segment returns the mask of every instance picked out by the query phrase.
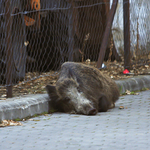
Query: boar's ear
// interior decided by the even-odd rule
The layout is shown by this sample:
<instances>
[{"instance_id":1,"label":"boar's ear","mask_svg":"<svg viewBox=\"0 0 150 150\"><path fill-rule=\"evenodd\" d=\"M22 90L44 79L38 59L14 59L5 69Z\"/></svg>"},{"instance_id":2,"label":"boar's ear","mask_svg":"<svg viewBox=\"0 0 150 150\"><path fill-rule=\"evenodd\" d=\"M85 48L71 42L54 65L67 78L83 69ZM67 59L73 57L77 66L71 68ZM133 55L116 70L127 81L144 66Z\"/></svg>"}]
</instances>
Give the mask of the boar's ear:
<instances>
[{"instance_id":1,"label":"boar's ear","mask_svg":"<svg viewBox=\"0 0 150 150\"><path fill-rule=\"evenodd\" d=\"M98 101L99 112L106 112L109 108L109 107L111 104L108 99L104 94L102 94Z\"/></svg>"},{"instance_id":2,"label":"boar's ear","mask_svg":"<svg viewBox=\"0 0 150 150\"><path fill-rule=\"evenodd\" d=\"M49 96L51 99L52 100L57 100L59 98L57 94L56 87L57 86L47 85L46 88L47 91Z\"/></svg>"},{"instance_id":3,"label":"boar's ear","mask_svg":"<svg viewBox=\"0 0 150 150\"><path fill-rule=\"evenodd\" d=\"M73 70L72 71L69 67L68 72L68 77L70 78L74 78L74 74L73 76L74 73Z\"/></svg>"},{"instance_id":4,"label":"boar's ear","mask_svg":"<svg viewBox=\"0 0 150 150\"><path fill-rule=\"evenodd\" d=\"M80 78L79 80L79 78L74 71L74 70L69 68L68 71L68 77L73 79L79 83L81 84L82 82Z\"/></svg>"}]
</instances>

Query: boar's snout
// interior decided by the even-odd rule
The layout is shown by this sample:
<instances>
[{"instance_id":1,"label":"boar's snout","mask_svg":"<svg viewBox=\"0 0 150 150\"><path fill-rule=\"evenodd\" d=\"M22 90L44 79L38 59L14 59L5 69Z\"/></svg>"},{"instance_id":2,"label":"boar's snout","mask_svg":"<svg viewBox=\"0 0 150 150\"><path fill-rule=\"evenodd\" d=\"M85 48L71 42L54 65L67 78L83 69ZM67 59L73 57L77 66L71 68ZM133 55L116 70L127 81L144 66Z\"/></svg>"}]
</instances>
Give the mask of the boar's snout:
<instances>
[{"instance_id":1,"label":"boar's snout","mask_svg":"<svg viewBox=\"0 0 150 150\"><path fill-rule=\"evenodd\" d=\"M96 115L97 114L97 110L95 108L91 108L88 112L88 115Z\"/></svg>"}]
</instances>

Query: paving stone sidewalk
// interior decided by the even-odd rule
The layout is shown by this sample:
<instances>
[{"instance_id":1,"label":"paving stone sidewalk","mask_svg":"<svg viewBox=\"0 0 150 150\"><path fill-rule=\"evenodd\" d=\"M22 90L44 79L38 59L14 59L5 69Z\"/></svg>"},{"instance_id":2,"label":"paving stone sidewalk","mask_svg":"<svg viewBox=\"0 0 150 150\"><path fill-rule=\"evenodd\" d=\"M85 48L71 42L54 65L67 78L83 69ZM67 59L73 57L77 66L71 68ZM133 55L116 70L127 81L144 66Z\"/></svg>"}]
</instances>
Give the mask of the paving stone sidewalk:
<instances>
[{"instance_id":1,"label":"paving stone sidewalk","mask_svg":"<svg viewBox=\"0 0 150 150\"><path fill-rule=\"evenodd\" d=\"M23 126L14 126L10 127L0 128L0 149L3 150L60 150L124 150L149 150L150 148L150 91L139 92L139 95L133 95L121 96L114 109L112 109L107 112L103 113L99 113L95 116L73 115L68 114L60 113L49 114L48 116L40 116L24 122L22 122ZM124 109L119 109L120 106L124 106Z\"/></svg>"},{"instance_id":2,"label":"paving stone sidewalk","mask_svg":"<svg viewBox=\"0 0 150 150\"><path fill-rule=\"evenodd\" d=\"M29 95L22 97L16 97L5 100L0 100L0 121L4 120L5 119L7 120L19 118L21 119L25 118L29 116L32 116L36 114L40 114L44 112L49 112L49 111L51 108L51 106L49 106L49 99L47 94L37 94L35 95ZM120 90L120 93L124 93L126 90L133 91L141 90L146 88L150 88L150 76L146 75L148 76L140 76L124 80L120 80L116 81L117 84Z\"/></svg>"}]
</instances>

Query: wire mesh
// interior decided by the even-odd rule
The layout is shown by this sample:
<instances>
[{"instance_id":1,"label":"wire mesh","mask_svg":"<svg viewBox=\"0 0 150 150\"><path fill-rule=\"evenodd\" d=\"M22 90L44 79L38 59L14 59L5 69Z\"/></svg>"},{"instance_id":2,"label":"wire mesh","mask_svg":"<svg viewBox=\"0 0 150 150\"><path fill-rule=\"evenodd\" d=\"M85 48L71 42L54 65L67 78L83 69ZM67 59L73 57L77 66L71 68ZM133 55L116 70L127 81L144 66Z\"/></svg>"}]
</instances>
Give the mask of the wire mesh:
<instances>
[{"instance_id":1,"label":"wire mesh","mask_svg":"<svg viewBox=\"0 0 150 150\"><path fill-rule=\"evenodd\" d=\"M1 90L0 97L2 97L6 91L5 86L13 85L15 92L15 87L20 90L18 97L25 89L20 85L28 82L32 85L35 86L32 81L45 77L47 82L52 81L57 78L58 72L62 63L66 61L84 62L89 59L92 62L97 62L101 44L107 21L107 14L112 4L112 0L46 0L0 0L0 86ZM130 0L130 25L131 47L131 56L137 59L142 56L146 61L150 55L149 47L150 47L149 27L148 23L149 19L149 9L150 2L145 0ZM124 56L124 48L123 17L123 0L119 0L113 24L109 42L104 61L109 59L112 43L120 56ZM30 93L30 89L26 89L26 94ZM42 80L38 80L38 85Z\"/></svg>"}]
</instances>

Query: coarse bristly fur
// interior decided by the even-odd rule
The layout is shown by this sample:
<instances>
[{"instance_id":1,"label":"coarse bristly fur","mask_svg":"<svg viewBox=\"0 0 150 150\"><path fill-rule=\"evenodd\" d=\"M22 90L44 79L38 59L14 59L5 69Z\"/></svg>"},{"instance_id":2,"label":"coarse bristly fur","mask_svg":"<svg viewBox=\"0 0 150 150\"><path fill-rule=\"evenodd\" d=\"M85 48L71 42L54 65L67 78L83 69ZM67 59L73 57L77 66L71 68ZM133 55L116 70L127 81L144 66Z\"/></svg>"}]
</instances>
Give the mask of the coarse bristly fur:
<instances>
[{"instance_id":1,"label":"coarse bristly fur","mask_svg":"<svg viewBox=\"0 0 150 150\"><path fill-rule=\"evenodd\" d=\"M64 62L66 63L62 64L60 73L57 83L56 81L56 86L48 85L46 87L48 93L51 100L53 107L59 111L70 113L74 113L88 115L94 115L98 113L96 112L105 112L116 105L114 103L118 100L119 96L119 90L115 82L109 77L101 73L97 68L79 63L71 62Z\"/></svg>"}]
</instances>

